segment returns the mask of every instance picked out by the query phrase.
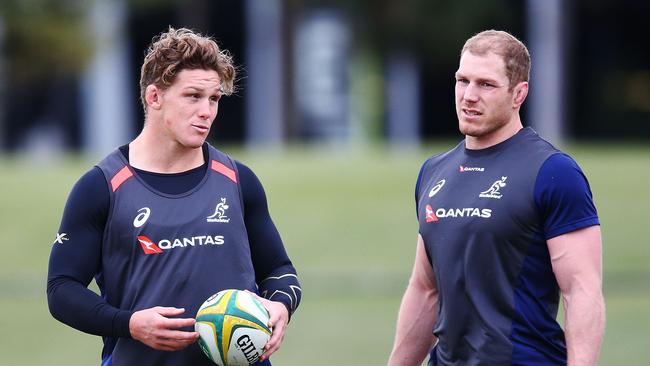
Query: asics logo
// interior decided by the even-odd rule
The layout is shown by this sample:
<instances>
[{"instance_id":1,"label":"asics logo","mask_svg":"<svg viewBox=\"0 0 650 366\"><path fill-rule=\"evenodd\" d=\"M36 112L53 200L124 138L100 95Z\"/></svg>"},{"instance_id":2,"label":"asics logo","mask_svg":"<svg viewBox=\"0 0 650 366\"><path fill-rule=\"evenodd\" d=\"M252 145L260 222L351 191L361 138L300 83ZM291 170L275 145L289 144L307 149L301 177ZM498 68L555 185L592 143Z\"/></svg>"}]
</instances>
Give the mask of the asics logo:
<instances>
[{"instance_id":1,"label":"asics logo","mask_svg":"<svg viewBox=\"0 0 650 366\"><path fill-rule=\"evenodd\" d=\"M148 219L150 214L150 210L148 207L144 207L138 210L139 214L134 218L133 225L134 227L138 228L144 225Z\"/></svg>"},{"instance_id":2,"label":"asics logo","mask_svg":"<svg viewBox=\"0 0 650 366\"><path fill-rule=\"evenodd\" d=\"M439 181L433 186L428 195L429 198L433 197L444 185L446 181L447 180L443 179Z\"/></svg>"}]
</instances>

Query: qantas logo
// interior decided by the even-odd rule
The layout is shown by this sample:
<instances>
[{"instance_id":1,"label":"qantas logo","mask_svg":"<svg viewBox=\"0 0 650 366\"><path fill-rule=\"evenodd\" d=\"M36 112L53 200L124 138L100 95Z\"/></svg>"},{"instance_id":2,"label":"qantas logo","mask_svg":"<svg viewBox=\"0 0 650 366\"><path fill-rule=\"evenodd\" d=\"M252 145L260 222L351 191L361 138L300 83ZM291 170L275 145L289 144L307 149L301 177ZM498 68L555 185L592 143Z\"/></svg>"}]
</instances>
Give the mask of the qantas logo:
<instances>
[{"instance_id":1,"label":"qantas logo","mask_svg":"<svg viewBox=\"0 0 650 366\"><path fill-rule=\"evenodd\" d=\"M446 181L447 180L443 179L439 181L433 186L428 195L429 198L433 197L436 193L437 194L444 185Z\"/></svg>"},{"instance_id":2,"label":"qantas logo","mask_svg":"<svg viewBox=\"0 0 650 366\"><path fill-rule=\"evenodd\" d=\"M160 254L167 250L189 247L209 245L222 245L225 243L225 239L223 235L211 236L207 235L169 239L163 239L156 243L146 236L142 235L137 237L137 239L144 253L148 255L151 254Z\"/></svg>"},{"instance_id":3,"label":"qantas logo","mask_svg":"<svg viewBox=\"0 0 650 366\"><path fill-rule=\"evenodd\" d=\"M484 172L485 169L482 167L466 167L462 165L460 165L459 168L459 172Z\"/></svg>"},{"instance_id":4,"label":"qantas logo","mask_svg":"<svg viewBox=\"0 0 650 366\"><path fill-rule=\"evenodd\" d=\"M474 217L481 218L490 218L492 213L492 209L468 208L448 208L450 209L442 208L434 209L429 205L425 205L425 219L426 223L436 222L443 218L463 218L465 217L470 218Z\"/></svg>"},{"instance_id":5,"label":"qantas logo","mask_svg":"<svg viewBox=\"0 0 650 366\"><path fill-rule=\"evenodd\" d=\"M145 236L138 236L137 239L141 246L145 254L159 254L164 252L152 241L152 240Z\"/></svg>"},{"instance_id":6,"label":"qantas logo","mask_svg":"<svg viewBox=\"0 0 650 366\"><path fill-rule=\"evenodd\" d=\"M434 212L431 206L432 205L426 205L425 210L426 218L425 218L427 223L438 221L438 218Z\"/></svg>"}]
</instances>

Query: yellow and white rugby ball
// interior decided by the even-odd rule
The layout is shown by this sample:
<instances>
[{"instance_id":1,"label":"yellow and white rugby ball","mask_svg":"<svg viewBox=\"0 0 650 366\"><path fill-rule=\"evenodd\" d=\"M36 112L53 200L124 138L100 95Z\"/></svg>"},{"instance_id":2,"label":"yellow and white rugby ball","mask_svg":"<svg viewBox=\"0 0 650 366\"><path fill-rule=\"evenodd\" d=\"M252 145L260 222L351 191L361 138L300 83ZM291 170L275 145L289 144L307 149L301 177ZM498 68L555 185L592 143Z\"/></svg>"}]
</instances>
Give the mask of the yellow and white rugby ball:
<instances>
[{"instance_id":1,"label":"yellow and white rugby ball","mask_svg":"<svg viewBox=\"0 0 650 366\"><path fill-rule=\"evenodd\" d=\"M223 366L246 366L257 362L264 351L264 347L270 338L271 331L268 327L269 314L260 302L253 295L243 290L229 289L218 292L207 299L201 306L196 315L195 329L199 334L199 346L208 358L218 365Z\"/></svg>"}]
</instances>

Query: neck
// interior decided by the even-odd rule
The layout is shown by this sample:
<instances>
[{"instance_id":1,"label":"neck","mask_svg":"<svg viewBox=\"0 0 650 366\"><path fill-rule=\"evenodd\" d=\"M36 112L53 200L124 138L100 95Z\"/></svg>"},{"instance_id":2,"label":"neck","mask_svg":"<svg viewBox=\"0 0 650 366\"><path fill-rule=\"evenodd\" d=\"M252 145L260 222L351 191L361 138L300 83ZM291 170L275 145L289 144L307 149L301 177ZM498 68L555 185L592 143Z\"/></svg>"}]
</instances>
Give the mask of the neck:
<instances>
[{"instance_id":1,"label":"neck","mask_svg":"<svg viewBox=\"0 0 650 366\"><path fill-rule=\"evenodd\" d=\"M160 136L157 134L145 124L141 134L129 144L129 161L131 166L146 171L160 173L180 173L201 166L204 162L202 147L187 147L174 140L170 140L167 136Z\"/></svg>"}]
</instances>

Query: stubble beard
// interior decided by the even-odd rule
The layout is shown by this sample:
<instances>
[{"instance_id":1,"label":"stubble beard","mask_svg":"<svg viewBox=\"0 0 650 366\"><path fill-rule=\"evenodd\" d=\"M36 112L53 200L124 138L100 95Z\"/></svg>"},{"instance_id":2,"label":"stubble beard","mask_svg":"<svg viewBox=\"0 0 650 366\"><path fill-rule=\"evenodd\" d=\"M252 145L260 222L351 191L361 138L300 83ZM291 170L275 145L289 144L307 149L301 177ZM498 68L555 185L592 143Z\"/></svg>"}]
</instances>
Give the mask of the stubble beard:
<instances>
[{"instance_id":1,"label":"stubble beard","mask_svg":"<svg viewBox=\"0 0 650 366\"><path fill-rule=\"evenodd\" d=\"M464 135L479 139L483 137L489 136L508 125L509 121L508 116L504 115L492 115L490 116L482 115L478 121L472 122L464 120L461 115L462 111L458 111L459 130Z\"/></svg>"}]
</instances>

